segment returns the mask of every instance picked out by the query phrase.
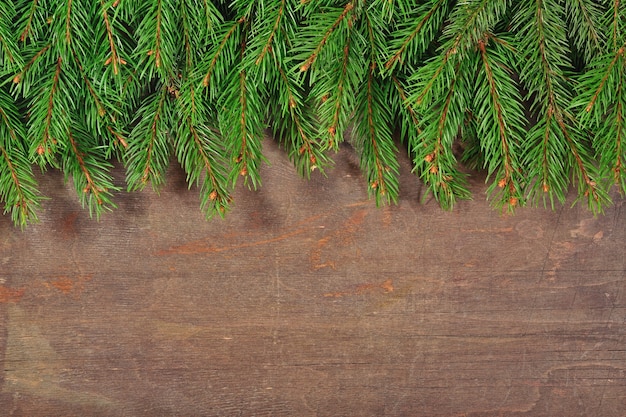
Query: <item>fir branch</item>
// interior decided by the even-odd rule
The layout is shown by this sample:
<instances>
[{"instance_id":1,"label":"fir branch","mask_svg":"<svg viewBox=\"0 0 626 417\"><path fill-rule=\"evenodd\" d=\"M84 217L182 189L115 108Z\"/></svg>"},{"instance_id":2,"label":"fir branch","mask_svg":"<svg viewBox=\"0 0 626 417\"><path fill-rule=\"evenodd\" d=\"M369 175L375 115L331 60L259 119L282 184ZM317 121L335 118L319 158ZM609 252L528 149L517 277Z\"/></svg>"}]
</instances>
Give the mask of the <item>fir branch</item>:
<instances>
[{"instance_id":1,"label":"fir branch","mask_svg":"<svg viewBox=\"0 0 626 417\"><path fill-rule=\"evenodd\" d=\"M30 69L33 65L35 65L40 58L45 55L45 54L51 46L50 44L47 44L38 51L24 66L21 71L16 74L13 79L13 83L17 84L21 83L21 90L24 95L28 95L30 82L23 83L22 82Z\"/></svg>"},{"instance_id":2,"label":"fir branch","mask_svg":"<svg viewBox=\"0 0 626 417\"><path fill-rule=\"evenodd\" d=\"M285 0L281 0L280 5L276 13L275 21L267 39L264 43L262 49L255 62L258 66L271 48L275 37L278 30L285 10L286 2ZM260 18L265 19L265 15Z\"/></svg>"},{"instance_id":3,"label":"fir branch","mask_svg":"<svg viewBox=\"0 0 626 417\"><path fill-rule=\"evenodd\" d=\"M24 14L20 14L23 18L23 23L18 25L18 27L21 27L21 32L19 37L20 41L25 42L29 36L32 32L33 21L34 19L38 4L38 0L32 0L28 12ZM24 2L23 5L26 6L26 2Z\"/></svg>"},{"instance_id":4,"label":"fir branch","mask_svg":"<svg viewBox=\"0 0 626 417\"><path fill-rule=\"evenodd\" d=\"M356 117L353 138L356 150L360 153L361 168L367 176L369 186L368 190L374 195L378 205L383 201L396 202L398 198L399 186L399 167L397 159L397 149L394 143L390 128L391 124L391 118L386 101L388 95L374 73L376 66L375 62L371 62L367 74L365 85L357 99Z\"/></svg>"},{"instance_id":5,"label":"fir branch","mask_svg":"<svg viewBox=\"0 0 626 417\"><path fill-rule=\"evenodd\" d=\"M221 98L219 106L224 110L219 113L219 125L228 147L233 163L229 179L234 187L239 176L243 176L247 184L256 189L260 182L260 163L264 160L261 150L261 140L265 123L265 113L260 101L263 96L258 84L250 80L248 75L244 69L236 68L230 74L226 89Z\"/></svg>"},{"instance_id":6,"label":"fir branch","mask_svg":"<svg viewBox=\"0 0 626 417\"><path fill-rule=\"evenodd\" d=\"M148 182L152 183L153 189L158 190L159 186L164 183L165 171L168 165L171 148L168 137L170 117L167 85L161 85L155 93L146 98L144 102L137 112L133 128L128 139L128 146L125 153L125 164L127 171L127 182L129 191L143 189Z\"/></svg>"},{"instance_id":7,"label":"fir branch","mask_svg":"<svg viewBox=\"0 0 626 417\"><path fill-rule=\"evenodd\" d=\"M355 127L353 134L353 142L361 156L361 167L366 173L369 185L368 190L374 193L377 205L383 201L396 202L398 198L399 168L397 157L397 151L391 132L392 117L387 102L389 94L390 83L385 83L376 77L377 65L377 60L384 45L377 39L382 32L382 17L370 10L362 12L358 28L365 32L369 48L369 64L364 87L357 98Z\"/></svg>"},{"instance_id":8,"label":"fir branch","mask_svg":"<svg viewBox=\"0 0 626 417\"><path fill-rule=\"evenodd\" d=\"M151 78L155 72L163 82L178 76L178 56L184 46L180 29L182 15L178 12L179 5L177 0L153 0L152 5L148 4L143 10L144 14L137 31L138 41L136 51L137 56L142 58L139 64L143 67L139 76Z\"/></svg>"},{"instance_id":9,"label":"fir branch","mask_svg":"<svg viewBox=\"0 0 626 417\"><path fill-rule=\"evenodd\" d=\"M34 139L30 148L31 155L35 155L41 166L47 163L52 163L54 155L56 152L58 141L65 137L67 130L67 113L63 112L64 105L61 102L61 98L59 92L59 86L63 61L60 55L56 60L53 70L38 97L33 102L31 109L31 117L29 120L29 136Z\"/></svg>"},{"instance_id":10,"label":"fir branch","mask_svg":"<svg viewBox=\"0 0 626 417\"><path fill-rule=\"evenodd\" d=\"M582 140L581 134L571 122L571 116L567 110L572 99L571 89L562 68L571 66L567 53L567 41L564 34L563 7L559 3L548 0L536 0L531 7L521 8L515 19L522 55L525 59L519 76L530 92L528 98L534 101L533 108L539 112L539 120L529 133L530 138L527 142L525 163L529 170L529 176L538 180L530 185L529 194L536 199L543 193L544 202L547 194L552 204L555 196L560 202L564 202L571 172L578 178L579 195L588 197L589 206L595 211L607 203L606 192L598 182L599 176L587 149ZM562 161L571 161L564 165Z\"/></svg>"},{"instance_id":11,"label":"fir branch","mask_svg":"<svg viewBox=\"0 0 626 417\"><path fill-rule=\"evenodd\" d=\"M452 152L452 145L460 129L464 119L463 111L467 107L466 96L462 93L467 89L460 62L453 66L446 65L445 77L450 79L449 85L443 90L444 94L437 97L426 110L422 111L423 133L419 141L415 138L409 137L415 168L427 186L429 191L444 209L452 209L458 199L468 199L470 195L467 189L465 176L458 169L456 165L456 159ZM424 67L425 79L432 79L430 71L439 72L439 66L436 61ZM414 96L409 96L409 102L415 102Z\"/></svg>"},{"instance_id":12,"label":"fir branch","mask_svg":"<svg viewBox=\"0 0 626 417\"><path fill-rule=\"evenodd\" d=\"M573 107L579 110L579 120L582 128L590 132L593 145L599 160L599 165L604 177L610 178L613 182L620 184L622 192L626 193L626 170L624 164L626 158L624 115L624 108L626 97L626 43L613 53L600 56L590 63L586 72L581 75L577 98L573 103Z\"/></svg>"},{"instance_id":13,"label":"fir branch","mask_svg":"<svg viewBox=\"0 0 626 417\"><path fill-rule=\"evenodd\" d=\"M10 212L14 224L24 227L31 222L37 221L37 211L40 206L41 197L37 188L37 184L32 172L30 163L23 148L23 141L25 137L24 127L19 118L19 112L12 98L0 87L0 198L5 204L5 213Z\"/></svg>"},{"instance_id":14,"label":"fir branch","mask_svg":"<svg viewBox=\"0 0 626 417\"><path fill-rule=\"evenodd\" d=\"M192 73L189 79L185 79L181 87L179 96L176 101L179 118L174 143L177 159L187 174L187 180L191 188L192 183L200 184L201 202L201 208L209 218L216 213L222 216L228 211L231 199L227 180L228 158L218 131L210 127L211 119L205 101L198 97L199 93L196 89L197 81Z\"/></svg>"},{"instance_id":15,"label":"fir branch","mask_svg":"<svg viewBox=\"0 0 626 417\"><path fill-rule=\"evenodd\" d=\"M478 41L478 50L482 65L477 82L474 104L478 121L477 132L488 171L488 177L496 173L496 176L488 191L490 195L499 194L496 204L505 207L510 211L523 203L523 186L524 180L518 156L526 123L517 86L512 81L510 70L506 70L513 61L508 43L489 35ZM493 44L493 50L487 48L489 44Z\"/></svg>"},{"instance_id":16,"label":"fir branch","mask_svg":"<svg viewBox=\"0 0 626 417\"><path fill-rule=\"evenodd\" d=\"M105 25L105 29L110 53L109 53L107 58L104 62L104 65L111 64L113 69L114 75L118 75L119 71L118 67L124 60L118 56L118 54L114 39L113 29L109 18L108 9L105 4L104 0L100 0L101 11L103 20Z\"/></svg>"},{"instance_id":17,"label":"fir branch","mask_svg":"<svg viewBox=\"0 0 626 417\"><path fill-rule=\"evenodd\" d=\"M353 2L348 2L343 8L339 13L339 14L332 24L326 30L323 35L320 39L316 41L316 44L312 52L308 54L308 58L300 65L300 72L304 72L308 70L314 63L320 54L321 51L324 47L328 41L331 35L339 26L343 22L344 22L349 15L350 11L354 8Z\"/></svg>"},{"instance_id":18,"label":"fir branch","mask_svg":"<svg viewBox=\"0 0 626 417\"><path fill-rule=\"evenodd\" d=\"M277 138L285 143L291 160L295 163L299 173L304 176L309 177L311 172L318 169L323 173L327 164L328 159L322 150L318 138L318 133L315 128L313 116L304 106L301 95L295 82L291 80L283 68L277 62L277 69L279 73L279 87L278 105L273 106L275 110L272 116L272 127Z\"/></svg>"},{"instance_id":19,"label":"fir branch","mask_svg":"<svg viewBox=\"0 0 626 417\"><path fill-rule=\"evenodd\" d=\"M17 43L12 38L12 27L11 23L15 16L16 12L12 2L2 2L0 5L0 73L16 66L20 66L22 62Z\"/></svg>"},{"instance_id":20,"label":"fir branch","mask_svg":"<svg viewBox=\"0 0 626 417\"><path fill-rule=\"evenodd\" d=\"M592 58L603 50L603 46L605 42L605 37L601 30L601 23L602 11L595 1L591 0L572 0L565 2L565 13L568 19L570 25L569 36L575 46L583 55L585 62L589 62Z\"/></svg>"},{"instance_id":21,"label":"fir branch","mask_svg":"<svg viewBox=\"0 0 626 417\"><path fill-rule=\"evenodd\" d=\"M201 62L199 65L200 70L206 67L203 71L205 75L202 82L203 87L210 87L213 78L218 78L214 83L218 85L221 81L227 71L226 70L231 65L235 58L235 51L239 42L238 36L240 25L246 22L246 18L242 17L234 22L228 22L223 25L222 35L217 35L222 39L204 56L211 59L207 66ZM218 61L222 58L225 53L223 60L218 67ZM209 89L209 91L216 91L216 89Z\"/></svg>"},{"instance_id":22,"label":"fir branch","mask_svg":"<svg viewBox=\"0 0 626 417\"><path fill-rule=\"evenodd\" d=\"M64 164L63 169L67 176L71 175L78 195L82 205L88 207L90 215L95 215L98 219L103 212L112 210L115 206L112 201L112 191L120 189L113 184L112 178L108 172L112 166L107 162L101 149L94 145L86 151L82 149L94 141L84 129L74 126L67 133L69 147L65 149L63 160Z\"/></svg>"},{"instance_id":23,"label":"fir branch","mask_svg":"<svg viewBox=\"0 0 626 417\"><path fill-rule=\"evenodd\" d=\"M219 144L219 139L212 130L203 125L195 126L191 118L187 117L180 125L175 146L178 160L187 174L187 180L189 184L201 182L201 209L206 213L207 217L211 217L216 213L222 216L228 211L231 199L227 186L227 181L223 170L226 163L224 151Z\"/></svg>"},{"instance_id":24,"label":"fir branch","mask_svg":"<svg viewBox=\"0 0 626 417\"><path fill-rule=\"evenodd\" d=\"M418 6L413 14L409 16L399 16L398 18L404 25L391 32L389 49L391 52L384 66L386 70L393 71L398 64L406 65L407 56L412 60L411 64L416 64L416 60L422 56L434 38L442 23L443 19L447 13L447 7L449 2L446 0L433 0Z\"/></svg>"},{"instance_id":25,"label":"fir branch","mask_svg":"<svg viewBox=\"0 0 626 417\"><path fill-rule=\"evenodd\" d=\"M399 101L401 104L400 108L404 109L409 117L410 122L409 125L415 126L415 129L418 134L421 133L419 118L416 112L410 104L409 104L405 90L399 79L395 76L391 77L399 97ZM402 123L402 127L405 128L408 123ZM402 136L406 136L404 132Z\"/></svg>"},{"instance_id":26,"label":"fir branch","mask_svg":"<svg viewBox=\"0 0 626 417\"><path fill-rule=\"evenodd\" d=\"M609 25L611 29L611 40L614 49L617 49L617 46L625 40L623 39L625 30L624 25L624 17L626 6L622 0L613 0L612 7L608 9L607 13L608 17Z\"/></svg>"}]
</instances>

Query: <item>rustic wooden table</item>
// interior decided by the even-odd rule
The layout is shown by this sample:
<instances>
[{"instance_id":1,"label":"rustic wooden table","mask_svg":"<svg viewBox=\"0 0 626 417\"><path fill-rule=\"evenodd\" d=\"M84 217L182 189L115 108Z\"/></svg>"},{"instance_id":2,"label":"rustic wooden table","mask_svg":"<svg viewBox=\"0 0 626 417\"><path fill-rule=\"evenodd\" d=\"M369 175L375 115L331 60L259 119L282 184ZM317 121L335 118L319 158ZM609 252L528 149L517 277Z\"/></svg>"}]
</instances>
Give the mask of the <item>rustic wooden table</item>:
<instances>
[{"instance_id":1,"label":"rustic wooden table","mask_svg":"<svg viewBox=\"0 0 626 417\"><path fill-rule=\"evenodd\" d=\"M474 180L475 201L460 203L453 212L442 212L433 201L419 202L420 185L403 164L400 204L378 209L366 196L365 185L348 150L342 150L327 178L299 179L276 145L265 143L272 166L264 168L264 183L260 191L237 190L234 211L224 220L204 221L196 191L188 191L182 173L174 167L159 197L151 191L118 195L119 209L98 222L90 220L59 173L50 172L41 179L42 187L52 199L44 204L40 223L20 232L6 215L0 219L0 414L10 416L338 416L626 416L626 212L623 198L597 219L583 208L522 209L514 216L502 216L484 201L484 183Z\"/></svg>"}]
</instances>

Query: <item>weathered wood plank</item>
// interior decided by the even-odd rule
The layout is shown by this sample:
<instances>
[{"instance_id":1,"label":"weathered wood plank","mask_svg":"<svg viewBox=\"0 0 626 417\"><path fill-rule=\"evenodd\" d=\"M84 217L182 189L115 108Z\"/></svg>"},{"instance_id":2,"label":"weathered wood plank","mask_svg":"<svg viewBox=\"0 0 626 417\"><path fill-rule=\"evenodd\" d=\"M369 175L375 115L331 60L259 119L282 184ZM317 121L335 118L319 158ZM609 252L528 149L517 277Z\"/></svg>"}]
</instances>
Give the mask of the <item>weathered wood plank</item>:
<instances>
[{"instance_id":1,"label":"weathered wood plank","mask_svg":"<svg viewBox=\"0 0 626 417\"><path fill-rule=\"evenodd\" d=\"M264 169L264 187L256 193L238 189L234 212L225 220L204 221L194 191L187 191L183 174L172 168L169 185L158 196L151 191L118 196L120 209L97 222L88 219L59 175L50 173L41 179L53 199L45 203L42 222L20 233L6 217L0 218L0 408L5 416L158 416L163 415L352 416L626 416L626 216L623 199L597 219L582 208L522 209L514 216L501 216L482 201L482 184L475 183L476 201L461 203L453 213L441 212L432 201L418 204L419 186L403 165L403 199L398 206L377 209L367 197L348 150L343 149L329 178L315 177L309 182L297 178L275 145L266 143L273 166Z\"/></svg>"}]
</instances>

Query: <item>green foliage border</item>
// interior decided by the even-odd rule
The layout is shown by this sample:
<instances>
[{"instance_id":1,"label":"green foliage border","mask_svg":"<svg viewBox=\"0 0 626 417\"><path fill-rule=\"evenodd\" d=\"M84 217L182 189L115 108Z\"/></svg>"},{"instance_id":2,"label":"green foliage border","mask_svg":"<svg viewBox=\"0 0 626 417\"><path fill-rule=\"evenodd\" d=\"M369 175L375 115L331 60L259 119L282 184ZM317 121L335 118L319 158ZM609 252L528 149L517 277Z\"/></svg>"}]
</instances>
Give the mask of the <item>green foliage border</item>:
<instances>
[{"instance_id":1,"label":"green foliage border","mask_svg":"<svg viewBox=\"0 0 626 417\"><path fill-rule=\"evenodd\" d=\"M233 0L20 0L0 3L0 198L17 226L36 220L42 197L31 168L58 168L71 178L81 202L95 217L115 207L113 196L119 189L111 175L112 160L124 161L128 191L163 185L169 161L175 157L187 174L188 183L199 185L201 206L207 217L228 212L233 188L241 178L251 189L261 185L262 141L267 128L284 147L300 175L327 169L348 128L350 141L358 153L370 195L380 204L398 201L398 143L407 147L415 172L442 207L450 210L458 200L470 198L466 175L459 163L487 171L488 197L496 207L510 211L525 204L562 205L571 186L594 213L612 203L608 191L616 184L622 194L626 192L624 107L626 103L625 6L621 0L499 0L429 1ZM461 141L464 152L459 161L453 151L453 144Z\"/></svg>"}]
</instances>

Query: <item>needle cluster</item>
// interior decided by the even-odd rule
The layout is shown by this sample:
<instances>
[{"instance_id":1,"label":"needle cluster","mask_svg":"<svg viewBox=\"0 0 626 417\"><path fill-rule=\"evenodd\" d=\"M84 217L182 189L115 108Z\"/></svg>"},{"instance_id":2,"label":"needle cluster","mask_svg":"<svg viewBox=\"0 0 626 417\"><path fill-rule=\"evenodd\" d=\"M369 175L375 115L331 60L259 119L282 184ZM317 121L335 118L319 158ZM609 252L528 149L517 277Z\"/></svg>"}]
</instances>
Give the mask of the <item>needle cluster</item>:
<instances>
[{"instance_id":1,"label":"needle cluster","mask_svg":"<svg viewBox=\"0 0 626 417\"><path fill-rule=\"evenodd\" d=\"M571 187L594 213L611 203L609 192L612 185L626 193L626 6L620 0L393 0L20 0L0 3L0 199L15 223L22 226L35 219L42 199L32 167L60 169L72 183L82 204L96 217L115 207L114 196L120 189L139 190L149 184L157 190L165 183L167 166L176 159L187 174L188 184L199 187L201 207L208 217L228 212L237 180L254 189L261 185L262 142L268 132L281 143L300 176L328 169L341 141L350 141L357 153L370 195L379 203L396 202L399 196L398 146L407 147L415 172L443 208L452 208L459 199L471 198L467 185L468 167L486 171L489 200L506 211L525 204L562 204ZM126 185L118 184L110 174L113 161L122 161L126 171Z\"/></svg>"}]
</instances>

